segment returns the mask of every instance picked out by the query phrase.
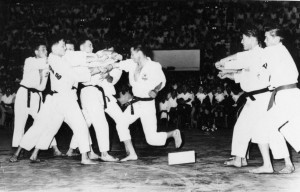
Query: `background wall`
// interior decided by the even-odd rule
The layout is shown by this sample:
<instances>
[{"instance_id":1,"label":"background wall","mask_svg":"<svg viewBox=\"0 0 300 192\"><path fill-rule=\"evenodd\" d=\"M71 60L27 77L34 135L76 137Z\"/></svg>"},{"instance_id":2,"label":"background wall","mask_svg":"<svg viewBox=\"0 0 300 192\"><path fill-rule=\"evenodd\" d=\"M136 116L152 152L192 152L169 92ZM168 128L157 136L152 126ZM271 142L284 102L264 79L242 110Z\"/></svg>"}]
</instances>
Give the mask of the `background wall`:
<instances>
[{"instance_id":1,"label":"background wall","mask_svg":"<svg viewBox=\"0 0 300 192\"><path fill-rule=\"evenodd\" d=\"M173 70L178 71L199 71L200 69L200 50L156 50L154 51L153 52L153 59L158 62L165 68L170 68L174 67L175 69Z\"/></svg>"}]
</instances>

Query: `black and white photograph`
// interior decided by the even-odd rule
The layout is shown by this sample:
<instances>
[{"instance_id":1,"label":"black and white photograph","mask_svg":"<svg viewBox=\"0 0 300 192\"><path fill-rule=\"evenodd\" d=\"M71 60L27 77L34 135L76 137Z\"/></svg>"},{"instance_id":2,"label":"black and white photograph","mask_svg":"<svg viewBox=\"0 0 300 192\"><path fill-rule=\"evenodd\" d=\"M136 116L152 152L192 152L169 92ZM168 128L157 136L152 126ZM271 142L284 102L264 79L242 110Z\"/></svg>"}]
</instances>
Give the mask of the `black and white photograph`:
<instances>
[{"instance_id":1,"label":"black and white photograph","mask_svg":"<svg viewBox=\"0 0 300 192\"><path fill-rule=\"evenodd\" d=\"M0 0L0 192L71 192L75 191L92 192L250 192L300 192L300 86L298 82L300 65L300 1L258 0Z\"/></svg>"}]
</instances>

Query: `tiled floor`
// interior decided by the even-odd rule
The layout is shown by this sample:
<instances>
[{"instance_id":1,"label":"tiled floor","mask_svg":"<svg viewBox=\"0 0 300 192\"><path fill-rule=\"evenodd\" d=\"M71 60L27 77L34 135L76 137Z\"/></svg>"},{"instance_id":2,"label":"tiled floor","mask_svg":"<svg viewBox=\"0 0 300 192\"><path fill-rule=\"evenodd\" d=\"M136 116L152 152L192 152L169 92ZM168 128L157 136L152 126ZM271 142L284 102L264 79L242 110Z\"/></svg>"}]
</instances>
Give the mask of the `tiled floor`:
<instances>
[{"instance_id":1,"label":"tiled floor","mask_svg":"<svg viewBox=\"0 0 300 192\"><path fill-rule=\"evenodd\" d=\"M262 191L266 192L283 191L300 191L300 169L299 154L292 151L296 172L289 175L270 174L256 175L248 173L248 170L260 165L261 159L257 148L254 144L250 152L249 167L240 168L224 167L223 161L230 157L231 130L220 130L211 134L205 134L199 130L188 130L184 132L185 138L185 146L177 151L185 151L194 150L196 153L196 163L177 165L168 165L168 153L175 152L173 140L165 147L151 147L146 144L143 138L142 134L135 134L135 144L140 160L121 163L101 163L97 165L93 165L83 166L78 159L58 158L54 158L46 152L41 153L41 157L46 161L38 164L31 164L27 157L16 163L9 163L8 159L12 153L11 145L11 136L7 131L2 129L0 132L0 191L101 191L108 192L112 191L129 192L168 191L172 192L187 191L253 191L258 192ZM111 154L120 157L125 155L122 145L118 143L117 139L113 139ZM274 161L274 166L277 171L283 166L283 161ZM63 141L60 147L64 152L68 147ZM58 140L59 144L62 136L61 135Z\"/></svg>"}]
</instances>

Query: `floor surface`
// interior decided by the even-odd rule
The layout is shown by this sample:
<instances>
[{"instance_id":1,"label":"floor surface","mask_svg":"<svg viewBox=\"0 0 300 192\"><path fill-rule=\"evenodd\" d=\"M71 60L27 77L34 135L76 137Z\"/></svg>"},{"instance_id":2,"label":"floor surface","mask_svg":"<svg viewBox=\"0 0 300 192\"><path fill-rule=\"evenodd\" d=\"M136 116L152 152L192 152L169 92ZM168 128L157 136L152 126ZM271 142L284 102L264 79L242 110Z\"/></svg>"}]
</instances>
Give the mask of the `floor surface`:
<instances>
[{"instance_id":1,"label":"floor surface","mask_svg":"<svg viewBox=\"0 0 300 192\"><path fill-rule=\"evenodd\" d=\"M45 161L38 164L33 164L29 162L28 157L29 153L25 153L25 156L18 162L9 164L8 159L11 155L13 151L11 147L11 134L5 129L0 129L0 191L94 191L99 191L108 192L112 191L129 192L153 192L157 191L162 192L168 191L172 192L191 191L195 192L206 191L245 191L266 192L283 191L290 192L295 191L300 192L300 155L291 149L292 156L296 169L295 173L287 175L277 174L262 174L258 175L249 173L249 170L261 165L262 161L257 146L252 145L250 152L249 166L241 168L225 167L222 163L230 157L230 150L232 130L228 129L222 129L212 133L207 134L200 130L196 129L184 131L185 143L181 149L175 150L173 141L168 142L167 146L159 147L152 147L146 144L142 134L134 134L134 144L140 160L121 163L121 162L112 163L102 162L97 165L81 165L79 159L73 158L53 158L50 152L42 152L40 155ZM168 153L184 151L189 151L192 150L196 152L196 163L176 165L168 165ZM121 158L125 155L124 149L117 139L112 139L112 147L111 154ZM277 160L273 162L275 170L280 170L283 166L283 160ZM58 143L63 143L59 146L64 153L68 146L62 141L63 136L58 137Z\"/></svg>"}]
</instances>

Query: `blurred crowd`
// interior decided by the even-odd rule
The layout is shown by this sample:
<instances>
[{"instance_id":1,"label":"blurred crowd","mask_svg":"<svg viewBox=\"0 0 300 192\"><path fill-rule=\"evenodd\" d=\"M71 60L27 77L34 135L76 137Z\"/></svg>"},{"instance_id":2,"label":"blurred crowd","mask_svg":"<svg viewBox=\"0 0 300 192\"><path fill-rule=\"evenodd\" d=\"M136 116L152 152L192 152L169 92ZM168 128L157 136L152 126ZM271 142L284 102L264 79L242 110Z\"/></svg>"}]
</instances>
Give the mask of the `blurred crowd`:
<instances>
[{"instance_id":1,"label":"blurred crowd","mask_svg":"<svg viewBox=\"0 0 300 192\"><path fill-rule=\"evenodd\" d=\"M25 58L31 55L32 51L31 43L42 38L46 43L52 35L58 33L63 33L76 44L81 36L87 36L93 41L94 49L98 50L112 46L120 53L128 56L128 50L133 39L143 39L151 49L201 49L201 67L200 72L186 74L178 72L167 71L168 85L164 93L160 94L160 101L167 100L176 95L179 113L190 114L189 118L181 115L180 121L192 127L196 124L204 129L216 127L216 118L220 118L231 113L230 107L235 106L236 95L240 95L240 90L235 89L231 82L221 81L215 77L217 73L213 63L229 54L242 50L241 45L240 29L245 21L254 21L263 31L263 26L270 21L279 23L286 29L288 36L286 44L297 63L300 57L300 41L298 37L300 33L299 14L300 4L296 2L278 1L241 1L236 0L216 1L177 0L151 1L140 1L136 0L124 1L120 0L106 1L85 1L65 0L43 1L26 0L22 1L11 1L4 5L6 10L6 15L2 16L5 20L0 35L0 86L2 96L8 88L13 92L17 89L19 81L22 77L22 69ZM207 120L199 123L199 116L205 116ZM187 104L181 98L190 98Z\"/></svg>"}]
</instances>

